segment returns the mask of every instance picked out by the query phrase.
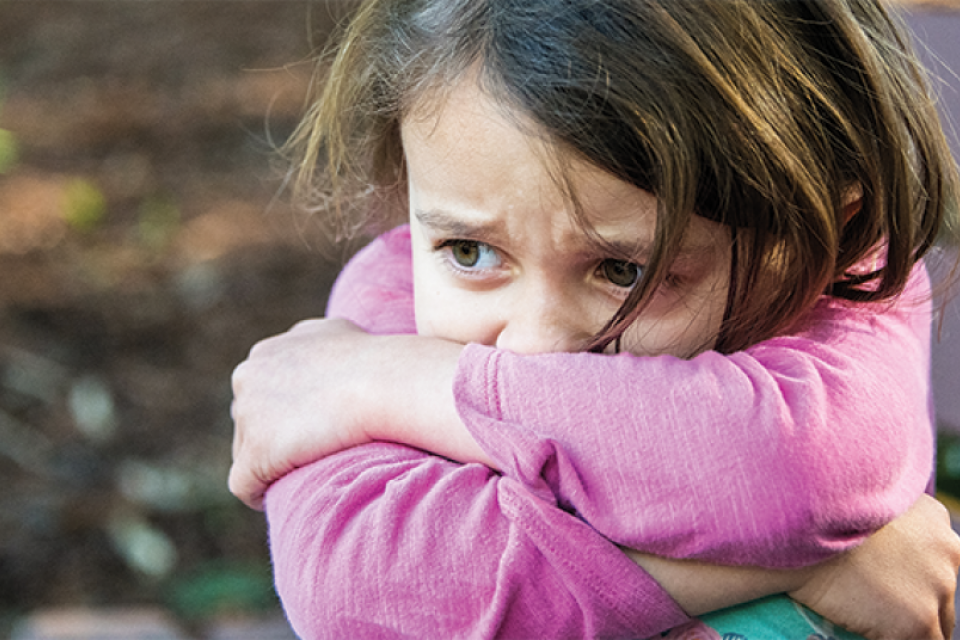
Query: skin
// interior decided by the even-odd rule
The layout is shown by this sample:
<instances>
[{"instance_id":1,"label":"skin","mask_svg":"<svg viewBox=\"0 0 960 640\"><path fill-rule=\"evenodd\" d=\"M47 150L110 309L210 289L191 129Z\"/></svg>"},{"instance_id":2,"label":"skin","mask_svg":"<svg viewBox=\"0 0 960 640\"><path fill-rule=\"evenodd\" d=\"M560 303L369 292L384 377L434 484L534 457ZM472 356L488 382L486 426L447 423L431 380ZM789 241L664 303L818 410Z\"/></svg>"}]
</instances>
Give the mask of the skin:
<instances>
[{"instance_id":1,"label":"skin","mask_svg":"<svg viewBox=\"0 0 960 640\"><path fill-rule=\"evenodd\" d=\"M525 135L475 83L465 79L450 91L440 109L415 111L401 124L409 186L416 314L419 336L372 336L341 320L308 321L281 336L259 343L234 373L235 460L230 479L231 491L258 508L267 485L288 471L341 450L377 440L400 442L463 462L479 462L495 468L458 418L451 385L463 343L477 342L525 354L577 350L614 314L642 267L655 222L656 198L573 158L567 158L587 220L611 251L601 250L571 218L571 208L543 160L550 155L540 139ZM861 547L815 567L786 571L714 566L657 558L625 549L688 613L695 615L785 591L829 618L869 638L948 638L954 621L953 598L960 546L941 505L924 496L909 512L868 539ZM689 357L711 346L722 319L729 273L729 237L722 226L694 216L677 261L651 303L623 337L622 348L633 354Z\"/></svg>"},{"instance_id":2,"label":"skin","mask_svg":"<svg viewBox=\"0 0 960 640\"><path fill-rule=\"evenodd\" d=\"M599 246L572 217L572 206L543 161L551 152L540 139L525 135L473 82L463 82L451 91L440 114L422 118L410 117L401 128L408 175L415 300L418 334L463 343L480 343L524 354L579 350L619 308L642 269L655 229L658 202L654 196L575 158L566 158L587 221L606 246ZM728 286L730 257L728 228L696 216L685 234L680 256L651 303L623 336L622 350L644 356L668 354L688 358L712 345L722 321Z\"/></svg>"}]
</instances>

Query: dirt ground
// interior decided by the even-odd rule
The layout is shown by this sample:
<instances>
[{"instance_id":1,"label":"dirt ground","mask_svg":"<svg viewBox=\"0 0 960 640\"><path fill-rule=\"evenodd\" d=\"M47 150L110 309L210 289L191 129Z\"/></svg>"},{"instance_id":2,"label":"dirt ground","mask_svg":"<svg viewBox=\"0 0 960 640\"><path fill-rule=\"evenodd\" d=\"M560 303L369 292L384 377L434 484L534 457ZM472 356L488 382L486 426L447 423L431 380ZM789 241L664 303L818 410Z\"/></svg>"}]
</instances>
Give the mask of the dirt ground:
<instances>
[{"instance_id":1,"label":"dirt ground","mask_svg":"<svg viewBox=\"0 0 960 640\"><path fill-rule=\"evenodd\" d=\"M47 605L161 604L189 626L214 617L275 611L262 515L242 507L224 486L230 458L229 373L257 340L285 329L300 319L321 314L338 260L326 253L313 225L287 207L274 141L282 141L298 120L312 66L309 60L350 0L0 0L0 484L0 637L19 614Z\"/></svg>"},{"instance_id":2,"label":"dirt ground","mask_svg":"<svg viewBox=\"0 0 960 640\"><path fill-rule=\"evenodd\" d=\"M0 484L0 636L15 615L42 605L162 603L188 622L215 615L275 609L261 514L245 509L225 491L230 453L229 374L255 341L286 329L298 319L321 314L336 265L325 257L307 219L293 215L286 205L272 141L283 140L299 116L311 69L310 54L323 42L342 6L301 0L88 1L0 0Z\"/></svg>"}]
</instances>

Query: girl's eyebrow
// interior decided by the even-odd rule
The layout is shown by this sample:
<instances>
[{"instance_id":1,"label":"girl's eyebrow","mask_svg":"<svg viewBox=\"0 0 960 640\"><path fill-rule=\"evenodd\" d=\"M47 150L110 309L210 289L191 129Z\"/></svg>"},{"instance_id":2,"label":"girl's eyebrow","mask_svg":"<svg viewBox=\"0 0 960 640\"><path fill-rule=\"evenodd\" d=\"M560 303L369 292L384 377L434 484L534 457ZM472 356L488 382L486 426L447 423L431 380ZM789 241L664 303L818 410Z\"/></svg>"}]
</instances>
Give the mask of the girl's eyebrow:
<instances>
[{"instance_id":1,"label":"girl's eyebrow","mask_svg":"<svg viewBox=\"0 0 960 640\"><path fill-rule=\"evenodd\" d=\"M496 222L466 222L454 214L440 209L421 210L417 209L414 214L420 224L438 233L449 236L460 237L468 239L486 239L500 235L502 231L502 225Z\"/></svg>"}]
</instances>

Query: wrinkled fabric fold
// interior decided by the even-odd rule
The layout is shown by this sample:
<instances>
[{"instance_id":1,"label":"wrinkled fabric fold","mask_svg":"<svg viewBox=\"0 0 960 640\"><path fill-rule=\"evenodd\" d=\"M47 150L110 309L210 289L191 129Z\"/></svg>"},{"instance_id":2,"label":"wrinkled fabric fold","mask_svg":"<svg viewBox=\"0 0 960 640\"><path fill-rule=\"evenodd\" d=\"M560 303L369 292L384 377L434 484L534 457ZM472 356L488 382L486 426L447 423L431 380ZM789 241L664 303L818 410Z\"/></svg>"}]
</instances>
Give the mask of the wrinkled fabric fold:
<instances>
[{"instance_id":1,"label":"wrinkled fabric fold","mask_svg":"<svg viewBox=\"0 0 960 640\"><path fill-rule=\"evenodd\" d=\"M304 638L643 638L683 623L688 618L655 581L620 552L613 542L666 556L777 566L808 564L847 548L906 509L929 484L933 453L928 377L929 283L921 267L897 305L872 309L823 301L794 335L773 340L729 357L710 352L692 360L575 354L520 356L477 345L467 345L459 364L454 388L460 415L482 447L502 466L503 476L477 464L463 465L399 445L372 444L343 452L289 474L269 488L266 505L278 592L294 628ZM403 226L376 239L348 263L332 292L327 315L346 318L373 333L415 333L409 231Z\"/></svg>"}]
</instances>

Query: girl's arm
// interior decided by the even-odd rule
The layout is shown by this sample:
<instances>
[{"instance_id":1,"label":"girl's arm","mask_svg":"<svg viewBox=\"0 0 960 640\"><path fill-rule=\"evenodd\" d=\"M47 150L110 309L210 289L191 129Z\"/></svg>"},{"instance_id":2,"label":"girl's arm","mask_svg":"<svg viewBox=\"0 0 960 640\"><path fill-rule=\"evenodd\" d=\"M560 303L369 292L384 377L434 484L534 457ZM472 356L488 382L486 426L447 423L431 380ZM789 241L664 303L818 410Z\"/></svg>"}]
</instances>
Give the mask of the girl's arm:
<instances>
[{"instance_id":1,"label":"girl's arm","mask_svg":"<svg viewBox=\"0 0 960 640\"><path fill-rule=\"evenodd\" d=\"M902 512L930 485L933 456L933 433L928 382L929 310L925 274L918 273L900 306L870 313L828 304L815 310L805 331L766 342L731 357L709 352L691 360L567 354L522 357L473 344L459 358L454 389L459 414L472 436L502 472L523 482L532 492L550 492L615 542L658 555L767 566L789 566L817 561L852 545Z\"/></svg>"},{"instance_id":2,"label":"girl's arm","mask_svg":"<svg viewBox=\"0 0 960 640\"><path fill-rule=\"evenodd\" d=\"M376 337L346 332L331 339L330 324L312 323L258 346L237 376L238 397L248 403L237 411L238 437L267 433L243 424L278 418L276 409L289 412L279 424L303 424L301 432L284 427L289 447L271 431L268 438L240 443L231 486L248 499L275 477L331 451L375 438L404 442L462 461L479 460L522 482L534 494L559 500L617 543L659 555L771 566L811 563L849 547L908 507L924 489L931 473L932 443L926 381L928 305L918 303L868 315L839 305L819 307L806 330L727 358L711 352L693 360L566 354L523 357L474 345L466 347L411 337ZM401 228L378 240L348 266L334 291L330 309L372 330L413 330L408 240ZM316 423L320 415L354 425L324 429ZM925 279L913 282L910 296L925 294ZM337 436L318 444L318 432ZM286 392L289 402L274 401Z\"/></svg>"},{"instance_id":3,"label":"girl's arm","mask_svg":"<svg viewBox=\"0 0 960 640\"><path fill-rule=\"evenodd\" d=\"M547 612L549 622L569 619L552 608L537 604L531 614L518 604L556 596L564 603L572 597L581 604L572 627L622 624L623 616L609 613L617 598L597 598L588 581L607 576L626 585L623 592L605 585L598 593L642 599L641 608L626 607L642 618L642 629L658 630L678 623L677 611L661 589L644 572L623 574L622 556L607 554L604 541L591 538L592 531L554 507L546 508L511 479L499 479L483 467L455 465L399 447L391 447L386 455L374 446L354 449L310 466L278 483L272 492L268 511L278 584L286 609L301 629L326 624L362 624L358 621L393 615L410 624L422 619L409 611L432 612L444 602L472 602L471 593L509 594L518 605L499 617L503 630L527 620L544 625L535 612ZM645 564L667 583L700 585L712 599L698 603L695 594L677 593L685 607L696 612L718 606L717 593L732 598L727 604L755 597L760 583L775 591L790 588L788 583L772 583L796 572L758 572L745 581L743 568L731 577L718 567L687 581L692 563L676 563L671 574L670 561L647 557ZM403 294L384 303L374 290L352 285L352 317L372 329L411 330L410 304L402 304ZM267 378L279 384L269 406L274 411L265 424L284 425L290 416L282 413L304 398L284 387L302 380L298 366L312 361L312 340L285 352L304 358L285 381L282 369ZM404 575L402 593L413 609L398 608L382 595L389 568L407 566L392 559L406 548L418 570ZM554 592L551 582L531 568L522 587L508 587L509 568L529 564L525 557L543 572L563 571L565 588ZM586 567L557 560L556 551L569 539L590 558ZM466 611L456 624L491 625L490 606L481 604ZM464 557L477 564L473 581L457 583L468 591L442 587L445 581L464 575ZM505 507L528 503L550 526L523 526L523 510ZM518 534L502 539L494 531L504 531L504 520L539 543L517 547ZM382 274L400 274L401 282L387 285L388 292L404 291L403 269L381 262ZM446 535L472 546L466 556L443 545ZM421 461L408 471L394 453L418 456ZM590 535L568 538L563 524L572 522ZM464 476L477 473L487 480L453 489ZM361 612L339 604L339 593L351 603L366 603ZM917 592L908 604L938 602ZM889 607L897 620L906 620L900 607ZM929 559L930 544L912 557ZM901 579L873 581L878 585L902 584ZM462 511L485 516L462 521ZM537 561L545 554L554 559L550 562ZM345 614L347 623L330 612ZM441 481L454 475L459 481ZM408 589L413 579L418 589ZM437 465L448 470L437 474ZM504 570L490 570L490 563Z\"/></svg>"},{"instance_id":4,"label":"girl's arm","mask_svg":"<svg viewBox=\"0 0 960 640\"><path fill-rule=\"evenodd\" d=\"M748 567L713 566L687 561L672 561L626 551L680 603L694 602L705 611L729 607L731 594L742 597L754 590L756 598L781 585L802 582L804 586L790 591L789 596L850 631L869 638L903 639L908 638L952 638L955 621L954 597L960 552L960 538L953 532L947 508L925 494L904 514L869 537L861 546L838 555L826 562L801 570L764 570Z\"/></svg>"},{"instance_id":5,"label":"girl's arm","mask_svg":"<svg viewBox=\"0 0 960 640\"><path fill-rule=\"evenodd\" d=\"M266 506L277 589L294 630L305 640L331 637L370 638L645 638L686 621L685 611L698 613L800 586L797 597L831 619L871 638L944 637L939 624L952 629L955 571L960 553L943 508L930 499L870 539L865 545L817 568L776 571L712 566L629 554L646 572L584 522L534 497L519 484L478 464L460 465L401 446L382 443L353 448L297 470L275 483L267 494ZM676 603L653 578L677 593Z\"/></svg>"},{"instance_id":6,"label":"girl's arm","mask_svg":"<svg viewBox=\"0 0 960 640\"><path fill-rule=\"evenodd\" d=\"M287 615L299 637L309 640L317 638L630 638L647 637L688 620L678 605L622 552L580 520L533 497L520 486L480 465L462 465L396 445L380 443L350 449L295 471L272 485L265 500L276 586Z\"/></svg>"}]
</instances>

